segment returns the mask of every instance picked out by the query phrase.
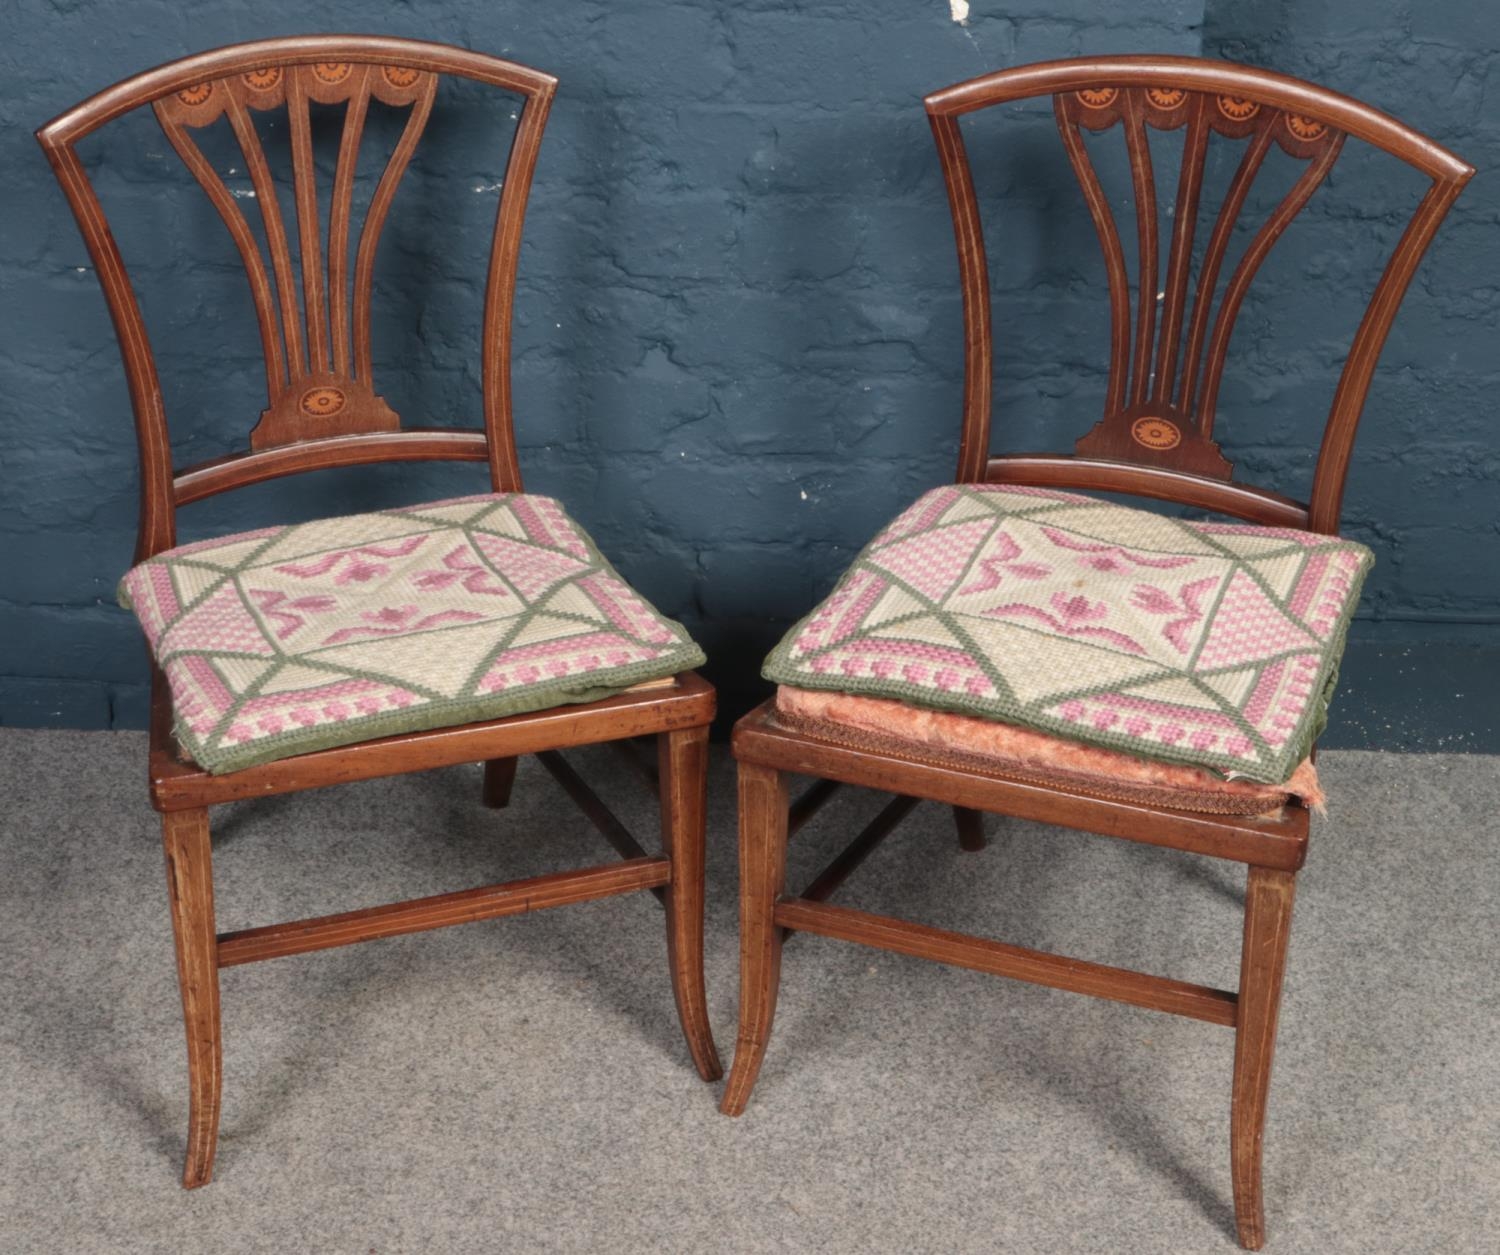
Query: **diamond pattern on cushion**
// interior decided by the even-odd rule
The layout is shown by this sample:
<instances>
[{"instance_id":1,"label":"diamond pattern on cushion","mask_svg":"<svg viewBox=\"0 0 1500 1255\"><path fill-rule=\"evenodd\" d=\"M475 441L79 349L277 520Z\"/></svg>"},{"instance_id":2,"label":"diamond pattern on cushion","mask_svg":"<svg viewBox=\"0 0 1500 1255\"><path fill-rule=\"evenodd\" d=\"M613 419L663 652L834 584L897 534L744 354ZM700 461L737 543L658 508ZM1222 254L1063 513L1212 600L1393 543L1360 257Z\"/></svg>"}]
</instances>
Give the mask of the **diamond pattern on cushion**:
<instances>
[{"instance_id":1,"label":"diamond pattern on cushion","mask_svg":"<svg viewBox=\"0 0 1500 1255\"><path fill-rule=\"evenodd\" d=\"M135 611L170 686L178 740L200 766L218 774L301 753L409 731L450 726L601 698L702 664L705 658L680 625L663 617L623 581L556 500L523 494L484 495L262 530L176 547L132 569L120 583L120 601Z\"/></svg>"},{"instance_id":2,"label":"diamond pattern on cushion","mask_svg":"<svg viewBox=\"0 0 1500 1255\"><path fill-rule=\"evenodd\" d=\"M1374 555L1357 543L1300 530L1179 520L1071 493L996 485L959 485L927 492L864 549L828 598L789 633L767 659L764 675L777 684L878 697L1005 722L1161 761L1196 765L1270 784L1286 781L1323 727L1349 620Z\"/></svg>"}]
</instances>

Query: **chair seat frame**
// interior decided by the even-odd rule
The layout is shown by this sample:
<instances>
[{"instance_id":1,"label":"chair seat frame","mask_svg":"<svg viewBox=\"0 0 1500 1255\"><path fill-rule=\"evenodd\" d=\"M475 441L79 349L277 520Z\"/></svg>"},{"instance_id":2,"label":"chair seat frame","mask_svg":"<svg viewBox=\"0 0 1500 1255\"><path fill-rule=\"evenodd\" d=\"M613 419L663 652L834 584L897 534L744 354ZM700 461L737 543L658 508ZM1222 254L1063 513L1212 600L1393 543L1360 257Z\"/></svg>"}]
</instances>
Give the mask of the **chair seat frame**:
<instances>
[{"instance_id":1,"label":"chair seat frame","mask_svg":"<svg viewBox=\"0 0 1500 1255\"><path fill-rule=\"evenodd\" d=\"M1297 79L1233 64L1178 57L1127 56L1049 62L996 73L930 94L926 104L945 173L958 245L966 335L964 418L956 481L1115 492L1171 501L1264 525L1336 533L1350 450L1374 367L1394 313L1428 242L1473 169L1384 113ZM1308 854L1309 813L1294 799L1274 814L1256 817L1200 814L1017 781L963 764L841 744L780 725L769 701L738 721L732 741L738 768L741 890L740 1018L734 1060L720 1109L731 1116L743 1113L765 1056L777 1003L783 945L801 931L1222 1025L1235 1031L1230 1124L1231 1178L1238 1239L1249 1250L1265 1242L1262 1164L1270 1076L1297 876ZM1294 116L1307 140L1278 135L1296 156L1321 159L1293 192L1309 194L1348 134L1391 152L1434 179L1382 275L1351 350L1329 415L1310 502L1229 479L1229 466L1210 439L1213 396L1200 411L1169 393L1186 300L1192 231L1175 228L1157 372L1148 370L1152 333L1136 328L1133 362L1123 252L1087 159L1069 133L1089 107L1108 108L1107 122L1124 122L1142 215L1139 255L1144 270L1155 270L1157 226L1144 129L1156 101L1176 110L1195 94L1203 100L1188 133L1178 210L1195 205L1210 124L1269 148L1272 124ZM994 813L1245 864L1247 872L1238 990L1228 991L1075 959L830 904L826 899L923 798L952 806L962 850L983 849L983 813ZM990 455L993 354L988 276L976 198L957 118L990 105L1050 94L1105 249L1112 299L1111 383L1105 418L1070 454ZM786 860L788 840L844 784L897 795L802 892L787 892ZM1179 445L1165 451L1129 440L1130 426L1152 412L1168 415ZM1253 126L1226 115L1209 123L1209 106L1216 99L1270 110ZM1215 380L1240 298L1234 295L1221 336L1216 325L1209 374ZM1139 281L1142 322L1156 319L1157 281ZM1257 264L1287 222L1274 217L1250 252ZM788 777L814 776L814 783L789 806ZM1254 265L1227 285L1231 294L1253 275ZM1125 395L1133 364L1135 392ZM1150 125L1182 125L1159 117Z\"/></svg>"}]
</instances>

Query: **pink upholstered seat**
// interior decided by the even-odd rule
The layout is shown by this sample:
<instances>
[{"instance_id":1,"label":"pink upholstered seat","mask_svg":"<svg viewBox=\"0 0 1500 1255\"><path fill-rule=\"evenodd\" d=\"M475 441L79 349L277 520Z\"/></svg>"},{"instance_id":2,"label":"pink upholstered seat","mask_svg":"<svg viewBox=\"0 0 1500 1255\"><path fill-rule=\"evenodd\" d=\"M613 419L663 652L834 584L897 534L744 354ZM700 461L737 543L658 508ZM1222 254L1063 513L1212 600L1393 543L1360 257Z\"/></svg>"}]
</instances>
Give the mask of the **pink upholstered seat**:
<instances>
[{"instance_id":1,"label":"pink upholstered seat","mask_svg":"<svg viewBox=\"0 0 1500 1255\"><path fill-rule=\"evenodd\" d=\"M1313 763L1304 760L1283 785L1269 785L1241 779L1226 780L1202 768L1149 760L993 720L925 709L890 700L782 686L777 690L777 719L811 736L876 749L892 749L909 758L952 762L1010 778L1063 788L1091 795L1207 813L1260 814L1279 810L1291 795L1321 810L1324 799Z\"/></svg>"}]
</instances>

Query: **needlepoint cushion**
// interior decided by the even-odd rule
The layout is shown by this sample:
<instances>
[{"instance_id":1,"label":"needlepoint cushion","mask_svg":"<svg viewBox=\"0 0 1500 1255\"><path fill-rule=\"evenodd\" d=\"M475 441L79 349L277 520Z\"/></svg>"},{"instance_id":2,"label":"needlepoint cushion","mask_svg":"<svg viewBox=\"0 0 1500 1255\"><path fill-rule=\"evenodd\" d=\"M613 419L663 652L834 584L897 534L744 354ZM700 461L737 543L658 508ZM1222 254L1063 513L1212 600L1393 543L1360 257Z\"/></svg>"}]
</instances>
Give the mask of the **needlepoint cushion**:
<instances>
[{"instance_id":1,"label":"needlepoint cushion","mask_svg":"<svg viewBox=\"0 0 1500 1255\"><path fill-rule=\"evenodd\" d=\"M829 597L792 629L767 659L764 675L779 684L894 699L929 708L1003 721L1152 759L1210 767L1225 775L1275 784L1287 780L1323 727L1348 624L1373 555L1358 543L1294 529L1180 520L1071 493L997 485L959 485L927 492L864 548Z\"/></svg>"},{"instance_id":2,"label":"needlepoint cushion","mask_svg":"<svg viewBox=\"0 0 1500 1255\"><path fill-rule=\"evenodd\" d=\"M701 665L705 657L680 625L663 617L620 578L580 526L551 498L522 494L483 495L242 533L173 548L130 570L119 586L120 603L134 610L170 686L178 740L196 762L213 773L403 732L462 724L611 696L633 685Z\"/></svg>"}]
</instances>

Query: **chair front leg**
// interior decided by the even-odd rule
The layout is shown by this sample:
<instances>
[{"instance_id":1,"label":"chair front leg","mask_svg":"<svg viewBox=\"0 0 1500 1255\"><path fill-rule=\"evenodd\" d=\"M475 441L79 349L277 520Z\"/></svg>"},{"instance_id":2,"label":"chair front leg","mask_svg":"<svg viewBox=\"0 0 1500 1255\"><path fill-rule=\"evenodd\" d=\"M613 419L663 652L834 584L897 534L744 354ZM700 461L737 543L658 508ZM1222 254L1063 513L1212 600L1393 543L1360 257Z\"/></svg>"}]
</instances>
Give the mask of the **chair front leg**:
<instances>
[{"instance_id":1,"label":"chair front leg","mask_svg":"<svg viewBox=\"0 0 1500 1255\"><path fill-rule=\"evenodd\" d=\"M703 957L708 728L704 726L664 733L659 736L659 782L663 847L671 863L671 879L666 898L667 943L672 986L681 1025L697 1070L705 1081L715 1081L723 1074L707 1012Z\"/></svg>"},{"instance_id":2,"label":"chair front leg","mask_svg":"<svg viewBox=\"0 0 1500 1255\"><path fill-rule=\"evenodd\" d=\"M483 798L484 805L491 808L504 808L509 805L518 762L516 757L489 760L484 763Z\"/></svg>"},{"instance_id":3,"label":"chair front leg","mask_svg":"<svg viewBox=\"0 0 1500 1255\"><path fill-rule=\"evenodd\" d=\"M211 1180L218 1133L222 1069L222 1048L216 936L209 826L206 808L163 813L162 827L169 896L187 1041L190 1105L187 1149L182 1186L195 1189Z\"/></svg>"},{"instance_id":4,"label":"chair front leg","mask_svg":"<svg viewBox=\"0 0 1500 1255\"><path fill-rule=\"evenodd\" d=\"M733 1116L743 1113L762 1064L774 1017L779 986L782 946L781 930L774 921L775 904L784 892L788 827L788 801L785 777L778 770L743 762L738 767L741 883L740 888L741 959L739 1028L730 1078L721 1102L721 1112Z\"/></svg>"},{"instance_id":5,"label":"chair front leg","mask_svg":"<svg viewBox=\"0 0 1500 1255\"><path fill-rule=\"evenodd\" d=\"M1295 889L1295 873L1251 866L1248 875L1240 983L1238 998L1231 1123L1232 1178L1238 1237L1244 1249L1259 1250L1265 1240L1262 1180L1263 1141L1271 1070Z\"/></svg>"}]
</instances>

